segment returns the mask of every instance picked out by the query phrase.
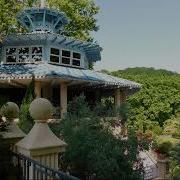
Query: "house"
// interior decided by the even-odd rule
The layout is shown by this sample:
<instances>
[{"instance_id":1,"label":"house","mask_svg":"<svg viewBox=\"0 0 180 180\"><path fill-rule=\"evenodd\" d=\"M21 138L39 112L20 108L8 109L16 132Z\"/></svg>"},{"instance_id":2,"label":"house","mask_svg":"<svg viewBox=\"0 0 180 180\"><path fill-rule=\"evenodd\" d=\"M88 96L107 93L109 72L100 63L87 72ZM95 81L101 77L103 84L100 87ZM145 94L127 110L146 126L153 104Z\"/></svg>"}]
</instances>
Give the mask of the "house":
<instances>
[{"instance_id":1,"label":"house","mask_svg":"<svg viewBox=\"0 0 180 180\"><path fill-rule=\"evenodd\" d=\"M35 79L35 91L36 97L43 97L49 99L55 106L59 107L61 118L67 112L67 103L75 96L84 93L89 104L94 104L104 96L110 96L114 98L115 107L118 107L125 100L127 96L134 93L140 89L140 85L137 83L98 72L89 69L89 65L101 60L101 54L102 48L96 43L82 41L61 35L64 26L68 25L68 19L64 13L56 10L47 8L41 2L41 7L34 7L24 10L18 14L17 18L22 27L26 29L28 33L23 33L11 34L6 37L1 44L0 85L0 92L2 96L7 96L9 101L13 101L19 103L22 101L28 85L31 81L33 76Z\"/></svg>"}]
</instances>

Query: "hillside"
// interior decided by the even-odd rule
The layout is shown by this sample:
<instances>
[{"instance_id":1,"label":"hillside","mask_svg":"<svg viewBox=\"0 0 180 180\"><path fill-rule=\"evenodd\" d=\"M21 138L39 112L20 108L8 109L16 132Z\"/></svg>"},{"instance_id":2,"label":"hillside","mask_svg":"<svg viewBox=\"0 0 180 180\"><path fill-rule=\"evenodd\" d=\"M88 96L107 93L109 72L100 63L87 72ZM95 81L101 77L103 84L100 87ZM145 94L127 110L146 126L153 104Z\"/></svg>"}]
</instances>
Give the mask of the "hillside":
<instances>
[{"instance_id":1,"label":"hillside","mask_svg":"<svg viewBox=\"0 0 180 180\"><path fill-rule=\"evenodd\" d=\"M105 72L114 76L120 77L135 81L142 84L142 89L137 93L129 98L128 101L130 105L130 110L129 121L132 125L138 129L143 130L141 131L151 130L156 133L160 133L165 122L170 119L175 119L179 117L180 111L180 74L175 73L170 71L159 69L161 70L156 70L152 68L147 68L141 67L139 68L129 68L124 70L120 70L112 72L110 72L103 70Z\"/></svg>"}]
</instances>

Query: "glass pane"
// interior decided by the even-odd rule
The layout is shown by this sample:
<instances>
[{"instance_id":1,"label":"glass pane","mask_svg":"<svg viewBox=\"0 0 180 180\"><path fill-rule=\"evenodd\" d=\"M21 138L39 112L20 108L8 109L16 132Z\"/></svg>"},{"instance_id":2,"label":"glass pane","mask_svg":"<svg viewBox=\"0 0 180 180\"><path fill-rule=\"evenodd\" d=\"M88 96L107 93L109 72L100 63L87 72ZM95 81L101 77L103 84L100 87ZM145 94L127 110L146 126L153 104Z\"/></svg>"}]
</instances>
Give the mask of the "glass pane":
<instances>
[{"instance_id":1,"label":"glass pane","mask_svg":"<svg viewBox=\"0 0 180 180\"><path fill-rule=\"evenodd\" d=\"M66 57L70 57L70 51L62 50L62 56Z\"/></svg>"},{"instance_id":2,"label":"glass pane","mask_svg":"<svg viewBox=\"0 0 180 180\"><path fill-rule=\"evenodd\" d=\"M29 48L27 47L23 48L20 48L19 50L19 54L29 54Z\"/></svg>"},{"instance_id":3,"label":"glass pane","mask_svg":"<svg viewBox=\"0 0 180 180\"><path fill-rule=\"evenodd\" d=\"M42 54L42 47L33 47L32 50L32 54Z\"/></svg>"},{"instance_id":4,"label":"glass pane","mask_svg":"<svg viewBox=\"0 0 180 180\"><path fill-rule=\"evenodd\" d=\"M66 58L62 57L62 63L65 64L70 64L70 58Z\"/></svg>"},{"instance_id":5,"label":"glass pane","mask_svg":"<svg viewBox=\"0 0 180 180\"><path fill-rule=\"evenodd\" d=\"M43 19L43 14L41 13L37 13L34 15L34 19L37 21L42 21Z\"/></svg>"},{"instance_id":6,"label":"glass pane","mask_svg":"<svg viewBox=\"0 0 180 180\"><path fill-rule=\"evenodd\" d=\"M56 16L50 15L51 14L46 14L45 20L50 23L57 21L57 20Z\"/></svg>"},{"instance_id":7,"label":"glass pane","mask_svg":"<svg viewBox=\"0 0 180 180\"><path fill-rule=\"evenodd\" d=\"M33 55L32 58L33 61L37 62L38 61L42 61L42 56L40 55Z\"/></svg>"},{"instance_id":8,"label":"glass pane","mask_svg":"<svg viewBox=\"0 0 180 180\"><path fill-rule=\"evenodd\" d=\"M50 61L53 62L59 63L59 57L57 56L52 56L51 54L50 59Z\"/></svg>"},{"instance_id":9,"label":"glass pane","mask_svg":"<svg viewBox=\"0 0 180 180\"><path fill-rule=\"evenodd\" d=\"M22 55L20 56L19 57L19 62L24 62L22 63L26 62L30 62L29 57L29 55Z\"/></svg>"},{"instance_id":10,"label":"glass pane","mask_svg":"<svg viewBox=\"0 0 180 180\"><path fill-rule=\"evenodd\" d=\"M9 62L16 62L16 56L7 56L6 60L7 64Z\"/></svg>"},{"instance_id":11,"label":"glass pane","mask_svg":"<svg viewBox=\"0 0 180 180\"><path fill-rule=\"evenodd\" d=\"M51 54L58 55L59 55L59 49L51 48Z\"/></svg>"},{"instance_id":12,"label":"glass pane","mask_svg":"<svg viewBox=\"0 0 180 180\"><path fill-rule=\"evenodd\" d=\"M7 48L6 50L6 54L9 55L11 55L15 53L16 52L16 48Z\"/></svg>"},{"instance_id":13,"label":"glass pane","mask_svg":"<svg viewBox=\"0 0 180 180\"><path fill-rule=\"evenodd\" d=\"M73 60L73 65L76 66L80 66L80 60Z\"/></svg>"},{"instance_id":14,"label":"glass pane","mask_svg":"<svg viewBox=\"0 0 180 180\"><path fill-rule=\"evenodd\" d=\"M73 58L80 59L81 59L81 55L82 54L78 53L73 52Z\"/></svg>"}]
</instances>

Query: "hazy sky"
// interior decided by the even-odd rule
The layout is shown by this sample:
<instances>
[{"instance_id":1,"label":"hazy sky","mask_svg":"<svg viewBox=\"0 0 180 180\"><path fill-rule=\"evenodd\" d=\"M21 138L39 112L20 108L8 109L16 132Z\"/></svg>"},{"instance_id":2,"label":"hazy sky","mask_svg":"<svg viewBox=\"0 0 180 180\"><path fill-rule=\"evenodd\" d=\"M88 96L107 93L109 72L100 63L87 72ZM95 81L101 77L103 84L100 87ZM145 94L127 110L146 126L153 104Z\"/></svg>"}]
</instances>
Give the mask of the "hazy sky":
<instances>
[{"instance_id":1,"label":"hazy sky","mask_svg":"<svg viewBox=\"0 0 180 180\"><path fill-rule=\"evenodd\" d=\"M103 49L101 62L96 63L95 69L105 69L112 70L123 69L129 67L143 67L141 66L149 67L162 68L174 71L180 72L180 0L95 0L100 7L102 9L97 17L100 29L97 33L93 34L95 38Z\"/></svg>"}]
</instances>

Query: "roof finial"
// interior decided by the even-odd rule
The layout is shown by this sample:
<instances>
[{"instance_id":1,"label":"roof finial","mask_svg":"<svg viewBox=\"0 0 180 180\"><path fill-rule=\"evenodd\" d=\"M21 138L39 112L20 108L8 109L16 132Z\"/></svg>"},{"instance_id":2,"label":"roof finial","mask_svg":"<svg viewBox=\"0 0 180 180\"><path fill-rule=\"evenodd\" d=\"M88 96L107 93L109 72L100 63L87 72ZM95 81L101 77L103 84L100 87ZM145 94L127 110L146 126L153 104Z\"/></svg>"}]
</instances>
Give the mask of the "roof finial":
<instances>
[{"instance_id":1,"label":"roof finial","mask_svg":"<svg viewBox=\"0 0 180 180\"><path fill-rule=\"evenodd\" d=\"M44 8L46 4L46 0L41 0L40 5L41 8Z\"/></svg>"}]
</instances>

